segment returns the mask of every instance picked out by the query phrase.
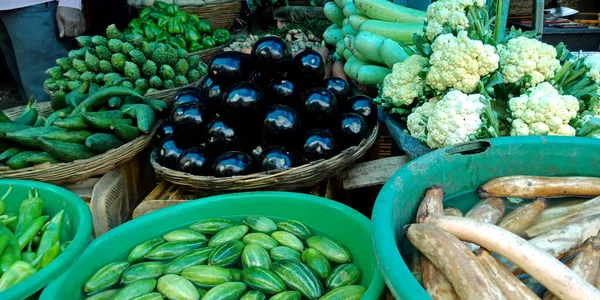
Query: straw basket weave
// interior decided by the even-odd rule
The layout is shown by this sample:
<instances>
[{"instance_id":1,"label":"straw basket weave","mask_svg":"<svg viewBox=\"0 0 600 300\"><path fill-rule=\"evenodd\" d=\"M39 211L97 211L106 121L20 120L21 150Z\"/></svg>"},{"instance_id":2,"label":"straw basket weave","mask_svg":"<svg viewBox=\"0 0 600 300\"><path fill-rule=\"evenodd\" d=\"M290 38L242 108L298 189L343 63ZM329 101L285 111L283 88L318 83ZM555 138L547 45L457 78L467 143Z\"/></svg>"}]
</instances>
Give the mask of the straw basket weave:
<instances>
[{"instance_id":1,"label":"straw basket weave","mask_svg":"<svg viewBox=\"0 0 600 300\"><path fill-rule=\"evenodd\" d=\"M200 80L198 80L186 86L165 90L161 90L151 93L145 94L144 97L149 98L162 100L168 103L169 103L179 90L184 88L193 86L194 87L198 87L200 82Z\"/></svg>"},{"instance_id":2,"label":"straw basket weave","mask_svg":"<svg viewBox=\"0 0 600 300\"><path fill-rule=\"evenodd\" d=\"M12 170L7 167L0 167L0 178L7 179L24 179L40 181L58 185L78 182L94 176L104 174L118 166L122 165L131 159L144 149L151 141L154 133L160 124L159 121L153 128L150 133L141 136L117 148L85 160L78 160L67 163L58 163L54 164L46 163L23 169ZM45 117L49 116L52 112L49 101L37 104L39 115ZM24 106L5 110L6 115L12 119L14 119L20 115L24 108Z\"/></svg>"},{"instance_id":3,"label":"straw basket weave","mask_svg":"<svg viewBox=\"0 0 600 300\"><path fill-rule=\"evenodd\" d=\"M321 160L275 173L268 173L266 172L234 177L220 178L209 176L195 176L190 174L169 169L162 166L156 161L156 149L151 156L151 163L155 170L157 176L176 185L180 186L187 190L196 192L216 194L230 192L256 190L292 190L312 186L338 173L358 159L366 153L376 140L379 126L377 125L367 139L362 141L359 145L346 149L339 154L327 160Z\"/></svg>"},{"instance_id":4,"label":"straw basket weave","mask_svg":"<svg viewBox=\"0 0 600 300\"><path fill-rule=\"evenodd\" d=\"M196 15L202 19L209 19L213 28L223 28L228 29L232 27L236 20L240 15L244 2L240 1L230 1L228 2L223 2L215 4L208 4L200 6L188 6L180 7L180 9L189 13Z\"/></svg>"},{"instance_id":5,"label":"straw basket weave","mask_svg":"<svg viewBox=\"0 0 600 300\"><path fill-rule=\"evenodd\" d=\"M222 45L217 47L205 50L189 53L189 56L196 55L200 56L200 60L208 64L211 58L215 55L221 52L223 52L223 49L228 45Z\"/></svg>"}]
</instances>

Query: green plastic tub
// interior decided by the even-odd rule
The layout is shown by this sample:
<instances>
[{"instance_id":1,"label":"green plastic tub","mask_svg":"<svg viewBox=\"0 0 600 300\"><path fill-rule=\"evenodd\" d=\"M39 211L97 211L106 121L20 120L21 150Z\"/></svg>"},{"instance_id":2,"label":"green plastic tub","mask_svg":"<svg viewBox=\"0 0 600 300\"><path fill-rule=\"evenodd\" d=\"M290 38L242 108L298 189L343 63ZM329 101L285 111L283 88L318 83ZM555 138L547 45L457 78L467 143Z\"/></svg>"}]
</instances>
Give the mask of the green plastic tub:
<instances>
[{"instance_id":1,"label":"green plastic tub","mask_svg":"<svg viewBox=\"0 0 600 300\"><path fill-rule=\"evenodd\" d=\"M40 299L49 300L64 300L85 299L82 289L85 282L99 269L110 262L126 259L130 250L139 243L160 236L174 229L188 226L200 220L217 217L234 218L238 219L250 215L263 215L278 219L294 219L302 222L312 228L338 240L349 248L353 255L354 261L363 270L363 278L361 284L368 287L367 293L362 299L377 299L383 294L384 284L377 266L372 247L370 246L371 236L370 222L368 218L356 211L339 203L322 198L303 194L283 192L250 192L210 197L173 206L150 213L126 223L108 232L92 242L74 266L44 290Z\"/></svg>"},{"instance_id":2,"label":"green plastic tub","mask_svg":"<svg viewBox=\"0 0 600 300\"><path fill-rule=\"evenodd\" d=\"M413 248L405 238L403 227L414 221L417 209L426 189L434 185L442 186L446 194L444 204L458 208L466 212L480 200L474 190L480 185L494 178L511 175L563 176L575 175L600 177L600 140L587 138L559 137L509 137L473 142L431 152L409 163L395 173L379 193L372 215L373 241L377 260L388 288L397 299L432 299L412 275L403 258L408 258L412 253Z\"/></svg>"},{"instance_id":3,"label":"green plastic tub","mask_svg":"<svg viewBox=\"0 0 600 300\"><path fill-rule=\"evenodd\" d=\"M64 188L40 182L21 180L0 180L0 194L4 194L8 188L9 184L13 184L13 191L5 201L7 212L17 211L22 201L28 197L28 191L32 188L36 188L44 202L44 213L51 217L62 210L65 210L60 242L72 241L68 247L53 262L24 281L9 289L0 293L0 300L18 300L25 299L35 294L66 271L83 251L89 243L92 233L92 217L88 207L81 198Z\"/></svg>"}]
</instances>

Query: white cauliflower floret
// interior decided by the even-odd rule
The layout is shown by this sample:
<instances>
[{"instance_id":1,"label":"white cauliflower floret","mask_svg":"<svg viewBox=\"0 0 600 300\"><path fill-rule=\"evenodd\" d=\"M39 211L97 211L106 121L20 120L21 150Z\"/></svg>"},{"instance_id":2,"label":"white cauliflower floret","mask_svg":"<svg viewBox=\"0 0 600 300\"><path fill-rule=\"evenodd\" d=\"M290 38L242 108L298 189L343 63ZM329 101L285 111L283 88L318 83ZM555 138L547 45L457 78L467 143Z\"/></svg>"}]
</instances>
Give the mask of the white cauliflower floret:
<instances>
[{"instance_id":1,"label":"white cauliflower floret","mask_svg":"<svg viewBox=\"0 0 600 300\"><path fill-rule=\"evenodd\" d=\"M481 118L485 106L482 95L478 94L467 95L457 90L454 90L447 93L437 104L427 123L427 145L433 149L440 148L472 140L474 135L481 129L484 124Z\"/></svg>"},{"instance_id":2,"label":"white cauliflower floret","mask_svg":"<svg viewBox=\"0 0 600 300\"><path fill-rule=\"evenodd\" d=\"M584 65L589 69L587 76L589 77L596 82L600 84L600 56L593 56L591 55L586 57L584 61ZM600 91L600 86L599 88L599 93Z\"/></svg>"},{"instance_id":3,"label":"white cauliflower floret","mask_svg":"<svg viewBox=\"0 0 600 300\"><path fill-rule=\"evenodd\" d=\"M510 135L515 136L540 135L554 135L575 136L575 129L569 125L571 119L575 118L579 109L579 102L575 97L568 95L560 95L558 91L548 82L543 82L535 87L531 88L524 94L509 100L509 106L513 120Z\"/></svg>"},{"instance_id":4,"label":"white cauliflower floret","mask_svg":"<svg viewBox=\"0 0 600 300\"><path fill-rule=\"evenodd\" d=\"M427 133L426 129L427 121L433 112L439 100L439 97L434 97L422 105L416 108L407 118L407 128L412 136L418 138L419 140L426 141Z\"/></svg>"},{"instance_id":5,"label":"white cauliflower floret","mask_svg":"<svg viewBox=\"0 0 600 300\"><path fill-rule=\"evenodd\" d=\"M493 46L485 45L480 41L476 40L471 40L468 36L466 31L459 31L457 38L451 34L440 35L432 45L432 54L430 58L430 64L431 66L426 78L426 83L437 90L443 91L453 88L468 94L474 92L481 78L498 69L499 57Z\"/></svg>"},{"instance_id":6,"label":"white cauliflower floret","mask_svg":"<svg viewBox=\"0 0 600 300\"><path fill-rule=\"evenodd\" d=\"M529 84L533 87L540 83L554 78L555 73L560 67L560 62L556 57L556 49L552 46L541 42L535 39L520 36L509 40L506 45L501 44L497 46L500 59L500 64L505 83L513 83L519 81L523 76L528 75L533 76Z\"/></svg>"},{"instance_id":7,"label":"white cauliflower floret","mask_svg":"<svg viewBox=\"0 0 600 300\"><path fill-rule=\"evenodd\" d=\"M443 32L445 27L447 27L454 31L463 30L469 28L469 21L466 14L467 8L471 6L481 7L485 7L485 0L440 0L429 5L426 13L427 19L427 23L425 30L426 35L430 41L432 41Z\"/></svg>"},{"instance_id":8,"label":"white cauliflower floret","mask_svg":"<svg viewBox=\"0 0 600 300\"><path fill-rule=\"evenodd\" d=\"M426 65L427 59L418 55L413 55L405 60L405 61L394 64L391 73L386 76L383 82L382 93L382 97L397 106L404 106L411 105L415 99L419 97L422 94L424 86L424 80L420 77L418 75Z\"/></svg>"}]
</instances>

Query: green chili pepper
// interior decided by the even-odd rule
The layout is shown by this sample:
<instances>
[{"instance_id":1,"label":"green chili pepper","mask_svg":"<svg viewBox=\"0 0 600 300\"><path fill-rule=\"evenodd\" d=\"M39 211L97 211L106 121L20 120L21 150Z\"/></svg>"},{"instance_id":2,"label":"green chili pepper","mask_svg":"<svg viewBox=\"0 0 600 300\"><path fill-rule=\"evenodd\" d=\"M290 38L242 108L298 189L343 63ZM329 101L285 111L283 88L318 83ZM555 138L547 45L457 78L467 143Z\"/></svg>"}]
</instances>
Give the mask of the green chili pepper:
<instances>
[{"instance_id":1,"label":"green chili pepper","mask_svg":"<svg viewBox=\"0 0 600 300\"><path fill-rule=\"evenodd\" d=\"M196 27L198 32L204 34L209 33L212 31L212 27L209 20L204 20L204 19L199 21Z\"/></svg>"},{"instance_id":2,"label":"green chili pepper","mask_svg":"<svg viewBox=\"0 0 600 300\"><path fill-rule=\"evenodd\" d=\"M40 263L35 267L39 270L43 268L52 262L61 252L61 246L59 241L57 241L42 255Z\"/></svg>"},{"instance_id":3,"label":"green chili pepper","mask_svg":"<svg viewBox=\"0 0 600 300\"><path fill-rule=\"evenodd\" d=\"M177 19L174 18L170 20L168 26L168 31L169 33L174 35L177 34L183 34L184 32L181 22Z\"/></svg>"},{"instance_id":4,"label":"green chili pepper","mask_svg":"<svg viewBox=\"0 0 600 300\"><path fill-rule=\"evenodd\" d=\"M204 49L202 45L198 42L191 42L188 48L188 52L195 52L200 51Z\"/></svg>"},{"instance_id":5,"label":"green chili pepper","mask_svg":"<svg viewBox=\"0 0 600 300\"><path fill-rule=\"evenodd\" d=\"M133 18L128 25L128 28L134 29L139 28L142 26L142 22L137 18Z\"/></svg>"},{"instance_id":6,"label":"green chili pepper","mask_svg":"<svg viewBox=\"0 0 600 300\"><path fill-rule=\"evenodd\" d=\"M21 259L21 255L19 247L17 241L16 236L12 235L8 244L0 257L0 272L5 273L11 266L14 262Z\"/></svg>"},{"instance_id":7,"label":"green chili pepper","mask_svg":"<svg viewBox=\"0 0 600 300\"><path fill-rule=\"evenodd\" d=\"M148 41L152 41L156 40L157 36L160 34L161 30L156 23L150 21L145 24L144 29L144 35Z\"/></svg>"},{"instance_id":8,"label":"green chili pepper","mask_svg":"<svg viewBox=\"0 0 600 300\"><path fill-rule=\"evenodd\" d=\"M166 7L166 11L167 15L171 16L175 16L175 15L179 10L178 6L175 4L170 4Z\"/></svg>"},{"instance_id":9,"label":"green chili pepper","mask_svg":"<svg viewBox=\"0 0 600 300\"><path fill-rule=\"evenodd\" d=\"M178 10L175 14L175 18L176 18L183 24L185 24L189 22L190 18L190 16L186 11Z\"/></svg>"},{"instance_id":10,"label":"green chili pepper","mask_svg":"<svg viewBox=\"0 0 600 300\"><path fill-rule=\"evenodd\" d=\"M215 46L215 40L210 36L204 36L206 37L202 38L202 42L201 43L204 48L204 49L208 49L216 47Z\"/></svg>"},{"instance_id":11,"label":"green chili pepper","mask_svg":"<svg viewBox=\"0 0 600 300\"><path fill-rule=\"evenodd\" d=\"M147 7L143 9L139 12L138 18L142 20L148 19L146 18L152 13L152 9L151 9Z\"/></svg>"},{"instance_id":12,"label":"green chili pepper","mask_svg":"<svg viewBox=\"0 0 600 300\"><path fill-rule=\"evenodd\" d=\"M0 218L0 224L4 225L5 226L14 222L17 220L17 216L1 215Z\"/></svg>"},{"instance_id":13,"label":"green chili pepper","mask_svg":"<svg viewBox=\"0 0 600 300\"><path fill-rule=\"evenodd\" d=\"M31 241L47 220L49 216L42 216L37 218L32 222L30 224L20 235L17 235L17 240L19 248L20 251L25 248L26 245Z\"/></svg>"},{"instance_id":14,"label":"green chili pepper","mask_svg":"<svg viewBox=\"0 0 600 300\"><path fill-rule=\"evenodd\" d=\"M0 225L0 253L2 253L8 245L12 237L14 237L14 235L6 226L2 225Z\"/></svg>"},{"instance_id":15,"label":"green chili pepper","mask_svg":"<svg viewBox=\"0 0 600 300\"><path fill-rule=\"evenodd\" d=\"M168 23L172 19L166 16L162 16L164 17L159 18L157 22L158 26L162 29L167 29L168 27Z\"/></svg>"},{"instance_id":16,"label":"green chili pepper","mask_svg":"<svg viewBox=\"0 0 600 300\"><path fill-rule=\"evenodd\" d=\"M221 28L215 30L212 36L215 41L216 44L218 45L222 45L226 43L231 39L231 35L228 30Z\"/></svg>"},{"instance_id":17,"label":"green chili pepper","mask_svg":"<svg viewBox=\"0 0 600 300\"><path fill-rule=\"evenodd\" d=\"M30 241L25 252L22 253L22 260L26 262L31 264L36 258L36 253L32 251L32 244L33 240L31 241Z\"/></svg>"},{"instance_id":18,"label":"green chili pepper","mask_svg":"<svg viewBox=\"0 0 600 300\"><path fill-rule=\"evenodd\" d=\"M170 36L168 32L164 29L158 34L157 38L156 36L156 41L159 42L167 42Z\"/></svg>"},{"instance_id":19,"label":"green chili pepper","mask_svg":"<svg viewBox=\"0 0 600 300\"><path fill-rule=\"evenodd\" d=\"M199 41L201 39L201 35L197 30L192 27L189 27L186 31L185 36L186 40L190 43Z\"/></svg>"},{"instance_id":20,"label":"green chili pepper","mask_svg":"<svg viewBox=\"0 0 600 300\"><path fill-rule=\"evenodd\" d=\"M12 231L10 232L15 232L16 230L16 226L18 219L18 213L15 211L7 214L6 214L9 219L15 218L15 221L5 224L8 229Z\"/></svg>"},{"instance_id":21,"label":"green chili pepper","mask_svg":"<svg viewBox=\"0 0 600 300\"><path fill-rule=\"evenodd\" d=\"M9 184L9 186L6 192L0 199L0 214L4 214L5 210L6 212L6 207L4 202L10 194L12 190L13 186L12 184Z\"/></svg>"},{"instance_id":22,"label":"green chili pepper","mask_svg":"<svg viewBox=\"0 0 600 300\"><path fill-rule=\"evenodd\" d=\"M44 206L43 201L40 197L34 195L34 196L22 202L20 206L17 224L14 232L16 236L20 236L30 225L37 218L41 217L43 210ZM43 226L43 222L39 227Z\"/></svg>"},{"instance_id":23,"label":"green chili pepper","mask_svg":"<svg viewBox=\"0 0 600 300\"><path fill-rule=\"evenodd\" d=\"M166 11L166 10L168 6L168 4L164 2L160 1L154 1L154 7L159 10Z\"/></svg>"},{"instance_id":24,"label":"green chili pepper","mask_svg":"<svg viewBox=\"0 0 600 300\"><path fill-rule=\"evenodd\" d=\"M70 245L71 241L68 241L62 244L61 245L60 250L61 248L61 253L65 251L66 248Z\"/></svg>"},{"instance_id":25,"label":"green chili pepper","mask_svg":"<svg viewBox=\"0 0 600 300\"><path fill-rule=\"evenodd\" d=\"M32 245L36 247L38 247L41 240L41 239L40 235L36 235L32 240Z\"/></svg>"},{"instance_id":26,"label":"green chili pepper","mask_svg":"<svg viewBox=\"0 0 600 300\"><path fill-rule=\"evenodd\" d=\"M39 256L46 251L51 248L54 244L60 240L60 235L62 227L64 212L64 210L62 210L54 216L49 223L48 227L44 232L41 238L40 243L37 250L37 256Z\"/></svg>"},{"instance_id":27,"label":"green chili pepper","mask_svg":"<svg viewBox=\"0 0 600 300\"><path fill-rule=\"evenodd\" d=\"M188 16L190 17L189 23L194 24L198 24L200 22L200 18L196 15L192 14Z\"/></svg>"},{"instance_id":28,"label":"green chili pepper","mask_svg":"<svg viewBox=\"0 0 600 300\"><path fill-rule=\"evenodd\" d=\"M22 261L16 261L3 275L0 279L0 292L8 289L23 281L34 274L36 271L29 263Z\"/></svg>"}]
</instances>

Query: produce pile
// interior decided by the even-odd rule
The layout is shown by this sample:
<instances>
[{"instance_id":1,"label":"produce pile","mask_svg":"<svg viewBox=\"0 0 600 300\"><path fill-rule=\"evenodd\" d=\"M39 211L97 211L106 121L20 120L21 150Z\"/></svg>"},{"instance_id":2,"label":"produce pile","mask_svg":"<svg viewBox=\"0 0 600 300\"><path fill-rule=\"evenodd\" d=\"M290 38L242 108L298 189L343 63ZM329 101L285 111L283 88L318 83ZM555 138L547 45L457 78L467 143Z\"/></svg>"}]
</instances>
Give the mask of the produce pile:
<instances>
[{"instance_id":1,"label":"produce pile","mask_svg":"<svg viewBox=\"0 0 600 300\"><path fill-rule=\"evenodd\" d=\"M377 105L403 118L411 135L434 149L478 139L505 136L551 135L597 137L600 129L600 107L598 100L598 84L600 80L600 57L573 56L562 44L555 47L536 40L535 33L512 30L505 36L501 27L492 28L491 24L500 22L502 5L497 5L495 0L490 8L481 0L441 0L429 5L426 15L426 22L422 30L413 37L413 47L402 44L402 50L392 51L401 61L394 64L390 74L382 78ZM354 48L361 46L358 36L354 40ZM351 69L352 65L350 61L345 66ZM356 73L349 71L350 78Z\"/></svg>"},{"instance_id":2,"label":"produce pile","mask_svg":"<svg viewBox=\"0 0 600 300\"><path fill-rule=\"evenodd\" d=\"M344 70L350 78L367 87L376 87L381 84L396 63L404 61L409 55L398 43L411 44L413 35L423 29L423 21L427 20L425 12L401 6L385 0L336 0L325 4L324 11L328 19L334 23L325 32L323 36L325 42L336 49L336 56L340 59L345 61Z\"/></svg>"},{"instance_id":3,"label":"produce pile","mask_svg":"<svg viewBox=\"0 0 600 300\"><path fill-rule=\"evenodd\" d=\"M184 299L188 300L247 299L270 299L280 300L287 299L360 299L367 289L359 284L361 277L361 269L353 263L350 251L342 244L325 236L312 234L312 230L299 221L289 220L276 223L268 217L252 216L244 219L240 222L220 218L204 220L185 228L174 230L160 237L143 242L130 251L127 260L114 262L98 270L85 284L84 291L91 299L131 299L144 296L148 299Z\"/></svg>"},{"instance_id":4,"label":"produce pile","mask_svg":"<svg viewBox=\"0 0 600 300\"><path fill-rule=\"evenodd\" d=\"M51 218L47 215L43 215L44 203L37 190L33 189L29 190L29 198L22 202L18 211L10 212L6 211L4 202L12 191L12 185L10 185L7 192L0 199L0 269L0 293L20 283L48 265L63 252L70 242L60 243L60 236L64 215L64 211L59 212Z\"/></svg>"},{"instance_id":5,"label":"produce pile","mask_svg":"<svg viewBox=\"0 0 600 300\"><path fill-rule=\"evenodd\" d=\"M77 38L80 48L70 51L68 57L56 59L57 66L53 67L45 72L51 77L44 82L44 88L54 94L54 98L61 98L71 91L76 90L87 84L94 83L100 86L120 86L132 89L142 95L160 90L172 89L176 87L181 87L198 80L206 73L206 66L197 55L190 56L186 50L181 48L177 49L165 43L144 41L144 37L138 33L124 34L117 29L115 25L109 25L106 30L106 36L81 36ZM52 107L56 110L61 107Z\"/></svg>"},{"instance_id":6,"label":"produce pile","mask_svg":"<svg viewBox=\"0 0 600 300\"><path fill-rule=\"evenodd\" d=\"M45 163L69 162L82 159L87 159L112 149L117 148L143 134L149 133L157 120L157 116L167 112L168 105L163 101L144 97L138 93L126 87L118 86L99 87L94 83L84 82L80 87L61 97L57 94L52 101L52 106L58 109L46 118L38 116L38 112L32 100L18 118L13 121L0 111L0 167L5 165L12 169L19 169Z\"/></svg>"},{"instance_id":7,"label":"produce pile","mask_svg":"<svg viewBox=\"0 0 600 300\"><path fill-rule=\"evenodd\" d=\"M319 38L310 32L305 33L302 29L291 29L282 37L290 46L292 53L308 49L317 50L321 47L321 42ZM224 51L237 51L250 54L253 46L259 39L259 36L250 34L246 39L237 39L231 42L228 46L224 48ZM276 36L273 34L267 34L263 36Z\"/></svg>"},{"instance_id":8,"label":"produce pile","mask_svg":"<svg viewBox=\"0 0 600 300\"><path fill-rule=\"evenodd\" d=\"M541 299L600 299L600 210L600 178L584 177L559 177L509 176L495 179L479 187L478 191L482 200L463 216L462 211L443 205L444 191L440 186L433 186L427 190L417 212L416 223L406 226L406 236L416 249L410 261L410 268L414 276L434 299ZM590 200L573 200L567 197L597 197ZM549 198L557 198L554 205L549 205ZM505 214L519 203L523 204Z\"/></svg>"},{"instance_id":9,"label":"produce pile","mask_svg":"<svg viewBox=\"0 0 600 300\"><path fill-rule=\"evenodd\" d=\"M203 79L199 89L192 88L183 90L173 100L169 124L164 125L157 134L161 141L156 152L158 163L167 168L192 174L225 177L244 175L262 171L276 171L331 157L349 147L357 145L369 136L377 121L377 110L370 98L363 96L350 97L350 87L344 79L337 77L324 78L326 74L325 60L318 52L311 50L302 51L293 58L285 41L276 37L266 37L255 43L250 55L234 51L223 52L214 56L209 65L209 75Z\"/></svg>"},{"instance_id":10,"label":"produce pile","mask_svg":"<svg viewBox=\"0 0 600 300\"><path fill-rule=\"evenodd\" d=\"M228 43L231 38L229 31L223 28L213 29L209 20L205 19L200 19L197 15L189 14L185 10L180 10L177 4L168 4L157 0L152 7L147 7L141 10L138 17L131 20L124 32L126 36L132 34L142 36L143 40L147 42L158 42L165 43L176 49L184 49L190 52L195 52L203 50L207 50Z\"/></svg>"}]
</instances>

